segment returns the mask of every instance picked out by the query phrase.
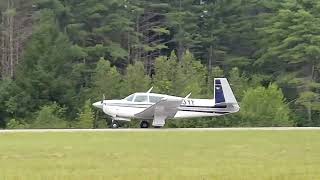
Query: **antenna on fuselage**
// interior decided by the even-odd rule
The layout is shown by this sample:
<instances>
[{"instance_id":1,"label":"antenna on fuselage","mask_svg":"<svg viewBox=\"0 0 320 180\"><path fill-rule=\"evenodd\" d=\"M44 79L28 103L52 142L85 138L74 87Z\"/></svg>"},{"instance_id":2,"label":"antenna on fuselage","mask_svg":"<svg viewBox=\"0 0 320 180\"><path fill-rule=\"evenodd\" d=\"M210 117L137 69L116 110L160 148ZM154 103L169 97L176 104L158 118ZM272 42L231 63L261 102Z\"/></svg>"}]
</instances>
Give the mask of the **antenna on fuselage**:
<instances>
[{"instance_id":1,"label":"antenna on fuselage","mask_svg":"<svg viewBox=\"0 0 320 180\"><path fill-rule=\"evenodd\" d=\"M150 93L152 91L153 87L152 87L145 93Z\"/></svg>"},{"instance_id":2,"label":"antenna on fuselage","mask_svg":"<svg viewBox=\"0 0 320 180\"><path fill-rule=\"evenodd\" d=\"M191 93L190 93L183 99L188 99L190 97Z\"/></svg>"}]
</instances>

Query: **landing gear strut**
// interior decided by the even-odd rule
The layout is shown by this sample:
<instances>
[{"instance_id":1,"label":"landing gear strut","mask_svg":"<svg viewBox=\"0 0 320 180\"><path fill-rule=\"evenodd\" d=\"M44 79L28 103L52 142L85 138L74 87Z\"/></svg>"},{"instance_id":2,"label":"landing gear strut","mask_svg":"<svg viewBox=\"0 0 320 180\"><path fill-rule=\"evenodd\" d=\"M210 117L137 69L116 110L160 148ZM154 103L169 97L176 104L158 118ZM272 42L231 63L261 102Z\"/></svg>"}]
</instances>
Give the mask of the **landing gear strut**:
<instances>
[{"instance_id":1,"label":"landing gear strut","mask_svg":"<svg viewBox=\"0 0 320 180\"><path fill-rule=\"evenodd\" d=\"M147 121L141 121L140 126L142 128L149 128L149 122Z\"/></svg>"}]
</instances>

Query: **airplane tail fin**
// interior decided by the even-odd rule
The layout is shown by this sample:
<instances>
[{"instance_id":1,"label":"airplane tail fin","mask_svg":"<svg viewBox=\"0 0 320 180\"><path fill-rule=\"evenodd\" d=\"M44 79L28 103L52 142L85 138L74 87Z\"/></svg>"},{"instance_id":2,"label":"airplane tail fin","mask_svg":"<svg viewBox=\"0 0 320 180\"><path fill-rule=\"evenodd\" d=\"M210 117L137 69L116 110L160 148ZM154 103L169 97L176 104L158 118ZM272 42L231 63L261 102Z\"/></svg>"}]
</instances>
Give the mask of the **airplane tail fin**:
<instances>
[{"instance_id":1,"label":"airplane tail fin","mask_svg":"<svg viewBox=\"0 0 320 180\"><path fill-rule=\"evenodd\" d=\"M229 104L233 105L238 106L238 103L234 95L227 79L225 78L215 78L214 81L214 96L215 104Z\"/></svg>"}]
</instances>

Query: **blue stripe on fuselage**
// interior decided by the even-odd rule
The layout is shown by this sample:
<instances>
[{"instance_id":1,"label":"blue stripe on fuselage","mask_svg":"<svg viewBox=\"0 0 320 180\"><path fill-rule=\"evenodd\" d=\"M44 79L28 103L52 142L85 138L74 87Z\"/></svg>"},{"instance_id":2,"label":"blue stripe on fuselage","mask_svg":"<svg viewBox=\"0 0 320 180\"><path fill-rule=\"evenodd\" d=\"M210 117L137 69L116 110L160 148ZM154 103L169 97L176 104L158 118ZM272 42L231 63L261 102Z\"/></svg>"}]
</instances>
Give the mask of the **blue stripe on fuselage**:
<instances>
[{"instance_id":1,"label":"blue stripe on fuselage","mask_svg":"<svg viewBox=\"0 0 320 180\"><path fill-rule=\"evenodd\" d=\"M215 95L215 102L216 104L225 102L224 94L223 91L222 87L221 82L220 80L215 80L215 89L214 93L215 91L214 97Z\"/></svg>"},{"instance_id":2,"label":"blue stripe on fuselage","mask_svg":"<svg viewBox=\"0 0 320 180\"><path fill-rule=\"evenodd\" d=\"M125 107L142 108L147 108L153 105L154 104L133 104L125 103L127 104L115 103L110 103L112 104L107 104L107 106L112 106ZM186 107L187 108L207 108L220 109L227 108L227 105L221 105L207 106L203 106L187 105L181 105L178 107L182 108Z\"/></svg>"}]
</instances>

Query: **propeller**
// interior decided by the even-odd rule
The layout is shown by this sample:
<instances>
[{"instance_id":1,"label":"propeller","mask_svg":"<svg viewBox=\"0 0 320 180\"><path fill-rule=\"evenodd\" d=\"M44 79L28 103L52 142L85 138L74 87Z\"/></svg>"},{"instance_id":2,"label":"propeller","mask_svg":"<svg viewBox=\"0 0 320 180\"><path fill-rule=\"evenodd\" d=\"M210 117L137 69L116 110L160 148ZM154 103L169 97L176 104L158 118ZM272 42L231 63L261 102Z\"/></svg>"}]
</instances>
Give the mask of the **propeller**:
<instances>
[{"instance_id":1,"label":"propeller","mask_svg":"<svg viewBox=\"0 0 320 180\"><path fill-rule=\"evenodd\" d=\"M97 108L103 109L103 106L107 105L104 103L105 97L105 96L103 93L102 100L100 101L98 101L92 104L94 106Z\"/></svg>"}]
</instances>

